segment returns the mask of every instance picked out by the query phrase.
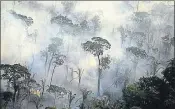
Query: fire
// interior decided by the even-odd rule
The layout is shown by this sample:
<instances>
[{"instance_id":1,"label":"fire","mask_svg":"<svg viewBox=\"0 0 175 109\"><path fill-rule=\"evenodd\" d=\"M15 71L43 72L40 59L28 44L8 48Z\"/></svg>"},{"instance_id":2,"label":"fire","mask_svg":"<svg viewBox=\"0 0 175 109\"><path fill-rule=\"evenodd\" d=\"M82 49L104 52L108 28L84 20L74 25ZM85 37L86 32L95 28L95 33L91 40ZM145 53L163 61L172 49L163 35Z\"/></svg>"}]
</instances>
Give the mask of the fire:
<instances>
[{"instance_id":1,"label":"fire","mask_svg":"<svg viewBox=\"0 0 175 109\"><path fill-rule=\"evenodd\" d=\"M40 91L39 90L31 89L30 91L31 93L40 97Z\"/></svg>"}]
</instances>

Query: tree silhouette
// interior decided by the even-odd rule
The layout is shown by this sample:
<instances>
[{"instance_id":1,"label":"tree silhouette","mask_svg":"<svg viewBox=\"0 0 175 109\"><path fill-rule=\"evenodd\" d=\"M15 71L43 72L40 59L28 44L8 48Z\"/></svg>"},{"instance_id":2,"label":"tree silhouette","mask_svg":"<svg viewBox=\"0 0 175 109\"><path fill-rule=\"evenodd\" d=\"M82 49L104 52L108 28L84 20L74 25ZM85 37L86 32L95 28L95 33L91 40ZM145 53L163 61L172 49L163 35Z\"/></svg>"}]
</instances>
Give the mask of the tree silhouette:
<instances>
[{"instance_id":1,"label":"tree silhouette","mask_svg":"<svg viewBox=\"0 0 175 109\"><path fill-rule=\"evenodd\" d=\"M138 66L138 61L141 59L145 59L147 56L147 52L146 54L145 50L141 49L140 48L131 46L131 47L126 48L127 55L131 55L129 57L133 63L134 64L133 71L136 72L137 64Z\"/></svg>"},{"instance_id":2,"label":"tree silhouette","mask_svg":"<svg viewBox=\"0 0 175 109\"><path fill-rule=\"evenodd\" d=\"M155 76L147 77L143 77L139 79L139 81L124 88L123 93L123 98L126 104L126 109L128 109L134 106L138 106L142 108L143 109L153 109L157 108L162 109L173 109L173 108L175 105L175 83L175 61L174 59L172 59L166 69L162 72L163 76L163 78L160 78Z\"/></svg>"},{"instance_id":3,"label":"tree silhouette","mask_svg":"<svg viewBox=\"0 0 175 109\"><path fill-rule=\"evenodd\" d=\"M93 41L88 41L84 43L82 43L82 46L84 50L89 52L95 56L97 57L98 61L98 97L100 94L100 80L102 71L102 67L103 68L105 67L101 65L104 65L105 63L102 64L102 58L101 56L103 55L104 51L110 49L111 47L111 45L107 40L100 37L93 37L91 40ZM103 59L103 63L104 61L106 59Z\"/></svg>"},{"instance_id":4,"label":"tree silhouette","mask_svg":"<svg viewBox=\"0 0 175 109\"><path fill-rule=\"evenodd\" d=\"M20 86L21 81L25 79L30 78L30 75L32 74L29 73L27 68L19 64L10 65L8 64L1 64L0 66L0 70L3 70L4 72L1 76L3 77L1 78L8 80L6 81L10 82L13 87L14 90L13 95L13 99L12 97L13 103L13 107L16 100L16 96L18 92L19 94Z\"/></svg>"},{"instance_id":5,"label":"tree silhouette","mask_svg":"<svg viewBox=\"0 0 175 109\"><path fill-rule=\"evenodd\" d=\"M51 77L50 85L51 85L53 77L54 71L55 73L55 68L58 66L64 65L63 64L65 60L66 56L62 55L57 55L55 60L53 62L54 66Z\"/></svg>"}]
</instances>

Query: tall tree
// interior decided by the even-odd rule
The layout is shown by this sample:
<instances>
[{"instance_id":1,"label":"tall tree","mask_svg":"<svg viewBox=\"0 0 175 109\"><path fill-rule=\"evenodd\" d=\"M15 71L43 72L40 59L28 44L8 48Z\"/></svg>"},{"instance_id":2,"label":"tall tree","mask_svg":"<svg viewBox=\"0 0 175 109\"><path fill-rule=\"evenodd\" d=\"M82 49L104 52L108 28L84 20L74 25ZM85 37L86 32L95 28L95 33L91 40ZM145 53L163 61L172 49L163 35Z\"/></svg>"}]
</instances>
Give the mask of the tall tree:
<instances>
[{"instance_id":1,"label":"tall tree","mask_svg":"<svg viewBox=\"0 0 175 109\"><path fill-rule=\"evenodd\" d=\"M54 65L51 77L50 84L51 85L53 77L54 71L55 73L55 68L59 66L63 65L64 61L66 57L63 55L57 55L55 60L53 61Z\"/></svg>"},{"instance_id":2,"label":"tall tree","mask_svg":"<svg viewBox=\"0 0 175 109\"><path fill-rule=\"evenodd\" d=\"M51 58L49 62L48 71L49 72L51 65L53 61L57 56L59 54L60 54L59 48L62 44L62 39L61 39L57 37L53 37L52 39L51 37L51 44L49 44L48 49L49 55L50 53Z\"/></svg>"},{"instance_id":3,"label":"tall tree","mask_svg":"<svg viewBox=\"0 0 175 109\"><path fill-rule=\"evenodd\" d=\"M60 55L60 47L62 44L62 39L61 39L57 37L53 37L52 39L51 37L51 44L49 44L47 48L45 50L41 51L41 55L44 59L45 57L45 64L44 65L45 69L45 73L47 73L46 76L48 76L48 74L52 65L53 61L54 63L54 69L56 66L55 65L59 62L55 62L60 59L58 59ZM46 70L47 67L47 72ZM47 66L48 64L48 68Z\"/></svg>"},{"instance_id":4,"label":"tall tree","mask_svg":"<svg viewBox=\"0 0 175 109\"><path fill-rule=\"evenodd\" d=\"M107 40L100 37L93 37L91 40L93 41L88 41L84 43L82 43L82 46L84 50L89 52L95 56L96 58L97 56L98 62L98 96L100 96L100 80L102 72L102 68L105 66L102 66L102 56L105 50L107 50L111 48L111 45Z\"/></svg>"},{"instance_id":5,"label":"tall tree","mask_svg":"<svg viewBox=\"0 0 175 109\"><path fill-rule=\"evenodd\" d=\"M128 54L126 55L131 55L129 57L133 63L134 67L133 65L133 72L136 73L136 69L138 64L138 61L141 59L145 59L147 57L147 53L145 52L146 51L137 47L132 47L134 46L126 48L126 50ZM136 75L137 74L134 74L134 80Z\"/></svg>"}]
</instances>

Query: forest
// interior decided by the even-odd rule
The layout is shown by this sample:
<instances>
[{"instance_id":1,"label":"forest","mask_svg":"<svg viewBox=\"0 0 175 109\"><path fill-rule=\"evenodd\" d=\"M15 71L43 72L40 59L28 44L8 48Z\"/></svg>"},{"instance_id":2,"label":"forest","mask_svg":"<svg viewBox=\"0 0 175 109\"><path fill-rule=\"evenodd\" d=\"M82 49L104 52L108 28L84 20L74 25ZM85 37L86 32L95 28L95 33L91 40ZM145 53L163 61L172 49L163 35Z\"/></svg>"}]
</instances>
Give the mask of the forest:
<instances>
[{"instance_id":1,"label":"forest","mask_svg":"<svg viewBox=\"0 0 175 109\"><path fill-rule=\"evenodd\" d=\"M1 1L1 61L0 68L1 72L0 105L1 109L175 109L175 69L174 46L175 39L174 34L174 2L168 1L164 1L160 2L156 1Z\"/></svg>"}]
</instances>

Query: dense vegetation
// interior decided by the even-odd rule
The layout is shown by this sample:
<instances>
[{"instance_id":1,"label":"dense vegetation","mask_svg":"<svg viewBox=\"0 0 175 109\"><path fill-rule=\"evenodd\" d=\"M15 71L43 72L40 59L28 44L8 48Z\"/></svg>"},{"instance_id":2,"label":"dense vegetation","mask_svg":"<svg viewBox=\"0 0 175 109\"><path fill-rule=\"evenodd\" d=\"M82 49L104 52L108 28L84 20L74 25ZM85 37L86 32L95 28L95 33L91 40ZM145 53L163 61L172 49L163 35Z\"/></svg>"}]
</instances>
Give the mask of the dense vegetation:
<instances>
[{"instance_id":1,"label":"dense vegetation","mask_svg":"<svg viewBox=\"0 0 175 109\"><path fill-rule=\"evenodd\" d=\"M13 64L8 63L2 64L0 66L1 73L0 78L4 85L1 90L0 96L1 100L1 108L4 109L73 109L82 109L174 109L175 105L175 69L174 46L174 27L173 23L174 7L165 3L159 3L153 6L148 12L139 10L139 2L138 2L136 11L133 11L131 15L127 16L125 23L119 26L119 25L113 28L108 37L104 37L99 34L104 29L100 15L91 15L91 18L85 13L79 13L74 11L77 2L65 1L67 2L61 2L62 12L58 9L56 11L56 6L50 7L46 9L42 8L45 11L49 11L50 18L47 24L58 28L53 36L49 37L48 43L42 46L38 54L41 59L42 67L37 67L37 70L33 70L34 66L33 65L37 60L33 54L32 58L32 62L29 66L21 62ZM8 12L14 20L19 20L26 33L27 39L32 39L32 43L36 44L40 35L41 34L37 34L37 29L33 34L29 31L35 23L35 19L26 15L22 15L19 10L18 12L13 9ZM86 64L84 63L78 63L85 55L82 54L93 57L97 64L94 69L98 77L94 80L97 82L95 91L84 85L88 81L84 77L89 73L93 73L88 69L84 68L79 64ZM120 37L121 46L123 57L119 59L111 54L114 52L119 50L112 41L115 37ZM34 6L39 10L42 6L38 1L25 2L33 8ZM75 58L72 53L74 44L75 44L80 54L76 61L71 58ZM112 81L113 84L107 84L108 87L102 89L103 81L110 74L108 81ZM131 3L125 2L123 3L129 7L135 8ZM65 79L62 74L59 78L57 73L61 74L62 72L66 75ZM23 1L13 2L19 4L25 5ZM64 82L55 81L61 78ZM67 41L72 39L72 45ZM40 69L43 74L37 74ZM121 94L115 93L120 89ZM69 36L68 40L65 40L65 36ZM112 86L113 90L109 90Z\"/></svg>"},{"instance_id":2,"label":"dense vegetation","mask_svg":"<svg viewBox=\"0 0 175 109\"><path fill-rule=\"evenodd\" d=\"M164 75L161 78L156 76L144 77L140 78L138 82L132 84L128 84L127 86L123 88L123 96L121 99L114 101L110 101L110 98L105 98L105 97L101 99L94 98L90 100L90 101L86 103L85 101L87 97L91 92L86 90L87 89L82 90L83 102L79 105L80 109L129 109L135 106L139 107L142 109L156 109L154 108L163 109L173 109L175 105L175 59L171 59L166 69L164 69L162 73ZM6 90L8 91L1 92L1 97L3 102L2 106L6 109L6 108L10 102L13 107L18 104L18 105L20 109L21 102L25 99L27 99L29 103L30 102L34 103L37 109L38 109L43 106L42 105L41 103L44 98L44 86L43 81L41 85L35 81L28 72L28 69L24 66L19 65L21 64L16 64L12 65L1 65L0 67L4 72L1 77L7 80L9 86L6 88L12 88L13 92ZM54 99L58 99L63 97L64 95L68 94L69 106L68 108L71 108L71 104L76 95L62 87L61 87L54 85L50 85L48 89L47 88L48 93L53 93L55 97ZM41 88L41 94L38 94L31 91L32 88ZM46 109L52 109L52 107L46 107Z\"/></svg>"}]
</instances>

